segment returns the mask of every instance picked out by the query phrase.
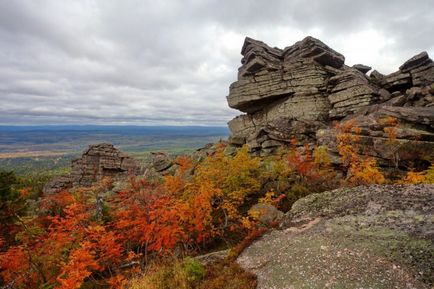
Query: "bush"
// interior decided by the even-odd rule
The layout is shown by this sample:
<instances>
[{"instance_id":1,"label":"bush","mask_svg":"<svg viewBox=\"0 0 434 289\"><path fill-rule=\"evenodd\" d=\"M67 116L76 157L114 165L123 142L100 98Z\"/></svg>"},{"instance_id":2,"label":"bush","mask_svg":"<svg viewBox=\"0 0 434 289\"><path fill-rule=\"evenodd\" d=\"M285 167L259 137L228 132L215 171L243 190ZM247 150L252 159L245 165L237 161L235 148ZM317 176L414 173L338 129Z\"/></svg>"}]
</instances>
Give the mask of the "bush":
<instances>
[{"instance_id":1,"label":"bush","mask_svg":"<svg viewBox=\"0 0 434 289\"><path fill-rule=\"evenodd\" d=\"M130 281L127 288L134 289L170 289L174 288L187 289L252 289L256 288L256 279L254 275L244 271L237 263L230 261L221 261L209 264L205 268L195 259L187 257L183 261L175 259L168 263L152 264L145 274L135 278Z\"/></svg>"},{"instance_id":2,"label":"bush","mask_svg":"<svg viewBox=\"0 0 434 289\"><path fill-rule=\"evenodd\" d=\"M198 261L195 259L190 257L186 257L183 262L183 269L185 272L189 281L194 282L200 281L200 280L204 278L205 272L203 265Z\"/></svg>"}]
</instances>

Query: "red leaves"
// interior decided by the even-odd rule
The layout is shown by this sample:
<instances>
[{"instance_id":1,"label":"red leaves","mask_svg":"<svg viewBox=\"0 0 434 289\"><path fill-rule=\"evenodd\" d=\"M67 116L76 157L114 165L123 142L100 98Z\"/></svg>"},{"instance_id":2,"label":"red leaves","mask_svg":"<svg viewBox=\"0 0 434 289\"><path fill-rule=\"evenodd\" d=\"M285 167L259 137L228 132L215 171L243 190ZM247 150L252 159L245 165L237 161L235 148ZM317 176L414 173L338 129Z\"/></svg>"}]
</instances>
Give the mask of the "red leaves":
<instances>
[{"instance_id":1,"label":"red leaves","mask_svg":"<svg viewBox=\"0 0 434 289\"><path fill-rule=\"evenodd\" d=\"M61 289L70 289L79 288L85 279L86 278L91 275L92 271L97 270L101 270L101 268L95 259L95 254L92 249L92 243L85 241L80 244L80 247L71 251L68 262L62 266L60 275L56 280L61 284L56 288Z\"/></svg>"},{"instance_id":2,"label":"red leaves","mask_svg":"<svg viewBox=\"0 0 434 289\"><path fill-rule=\"evenodd\" d=\"M20 234L21 246L10 248L7 252L0 255L1 276L8 282L20 276L28 276L17 281L16 285L28 288L38 288L44 286L55 288L78 288L89 280L114 288L120 288L124 282L124 273L132 272L151 255L162 255L175 248L196 248L212 240L230 228L235 231L241 225L241 216L239 209L247 195L260 189L258 178L259 162L248 154L245 147L234 158L226 157L221 148L195 168L195 174L191 176L192 160L185 157L176 159L179 169L174 176L165 178L163 182L131 179L127 190L103 199L105 206L109 207L109 213L103 218L96 218L96 200L102 198L111 184L110 180L105 180L92 188L75 190L73 194L69 192L64 192L44 198L40 206L43 217L38 217L23 225L23 230Z\"/></svg>"},{"instance_id":3,"label":"red leaves","mask_svg":"<svg viewBox=\"0 0 434 289\"><path fill-rule=\"evenodd\" d=\"M315 164L312 157L311 151L306 144L300 149L294 148L288 152L288 163L290 168L295 171L301 176L310 180L315 179L319 177L315 169Z\"/></svg>"},{"instance_id":4,"label":"red leaves","mask_svg":"<svg viewBox=\"0 0 434 289\"><path fill-rule=\"evenodd\" d=\"M65 207L58 207L57 213L53 217L47 216L42 223L40 217L23 224L23 231L18 235L22 245L10 248L7 252L0 254L0 261L1 275L7 283L13 279L17 286L22 285L27 288L37 288L48 285L57 288L79 288L86 278L97 272L114 269L121 260L123 249L115 233L107 226L98 224L92 219L94 207L89 196L81 195L73 196L66 192L55 196L51 195L41 202L42 209L47 209L47 206L63 204ZM56 211L49 211L50 215Z\"/></svg>"},{"instance_id":5,"label":"red leaves","mask_svg":"<svg viewBox=\"0 0 434 289\"><path fill-rule=\"evenodd\" d=\"M146 249L150 251L162 252L173 248L179 242L185 239L185 229L184 231L186 205L171 195L161 195L149 190L146 186L141 188L136 192L133 191L129 192L130 198L122 201L122 207L117 210L115 220L113 223L114 227L118 234L126 237L125 241L133 241L142 246L146 245Z\"/></svg>"},{"instance_id":6,"label":"red leaves","mask_svg":"<svg viewBox=\"0 0 434 289\"><path fill-rule=\"evenodd\" d=\"M18 283L23 282L24 273L28 270L27 254L21 246L15 246L17 247L12 247L6 252L0 255L0 275L4 280L7 284L17 278Z\"/></svg>"}]
</instances>

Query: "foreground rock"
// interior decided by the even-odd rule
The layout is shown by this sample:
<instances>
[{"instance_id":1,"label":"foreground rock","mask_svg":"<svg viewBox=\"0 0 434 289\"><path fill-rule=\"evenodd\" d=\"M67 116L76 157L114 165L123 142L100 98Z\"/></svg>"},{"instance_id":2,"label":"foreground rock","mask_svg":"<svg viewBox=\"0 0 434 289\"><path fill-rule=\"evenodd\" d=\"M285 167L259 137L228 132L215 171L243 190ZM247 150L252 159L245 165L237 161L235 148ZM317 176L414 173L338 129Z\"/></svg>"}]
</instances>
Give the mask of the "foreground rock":
<instances>
[{"instance_id":1,"label":"foreground rock","mask_svg":"<svg viewBox=\"0 0 434 289\"><path fill-rule=\"evenodd\" d=\"M319 40L312 37L306 38L284 49L272 48L262 42L247 37L241 51L243 56L238 73L238 80L231 85L227 99L229 106L246 113L235 118L228 123L232 134L228 141L235 147L247 144L251 153L265 155L272 153L279 147L289 144L292 138L296 138L304 142L317 143L319 130L331 129L333 121L345 121L352 115L362 113L368 119L378 118L371 106L384 107L382 116L397 116L390 107L400 107L397 126L405 129L407 133L400 134L400 141L414 140L416 134L422 135L428 143L430 150L434 151L434 122L432 117L416 117L419 113L434 116L434 64L426 52L420 53L403 64L397 72L385 76L374 70L369 77L365 74L372 68L358 63L352 67L346 66L344 56L330 48ZM385 137L373 126L367 126L369 141L373 142Z\"/></svg>"},{"instance_id":2,"label":"foreground rock","mask_svg":"<svg viewBox=\"0 0 434 289\"><path fill-rule=\"evenodd\" d=\"M74 187L85 187L90 186L95 182L100 180L105 177L109 177L115 179L124 178L129 175L138 175L140 168L137 161L116 148L111 144L103 143L101 144L90 145L88 149L84 151L81 157L72 161L72 166L70 174L55 179L45 185L44 190L44 194L52 194Z\"/></svg>"},{"instance_id":3,"label":"foreground rock","mask_svg":"<svg viewBox=\"0 0 434 289\"><path fill-rule=\"evenodd\" d=\"M296 202L291 210L287 215L282 229L273 231L254 243L241 254L237 261L244 268L258 275L258 289L319 288L432 288L434 280L434 269L432 261L434 257L434 185L396 185L394 186L379 186L359 187L351 189L339 189L334 191L311 195Z\"/></svg>"}]
</instances>

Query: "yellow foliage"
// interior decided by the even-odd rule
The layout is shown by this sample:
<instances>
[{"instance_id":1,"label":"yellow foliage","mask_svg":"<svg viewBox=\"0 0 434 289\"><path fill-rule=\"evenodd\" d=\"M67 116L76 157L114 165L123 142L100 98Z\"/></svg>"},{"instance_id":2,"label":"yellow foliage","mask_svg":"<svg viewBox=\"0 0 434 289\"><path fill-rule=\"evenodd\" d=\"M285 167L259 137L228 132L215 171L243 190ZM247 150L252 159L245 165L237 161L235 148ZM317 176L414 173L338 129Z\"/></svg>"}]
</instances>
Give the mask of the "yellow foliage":
<instances>
[{"instance_id":1,"label":"yellow foliage","mask_svg":"<svg viewBox=\"0 0 434 289\"><path fill-rule=\"evenodd\" d=\"M425 171L419 172L415 172L412 170L408 171L406 175L400 180L399 179L398 183L405 184L420 184L424 183L429 184L434 184L434 163Z\"/></svg>"},{"instance_id":2,"label":"yellow foliage","mask_svg":"<svg viewBox=\"0 0 434 289\"><path fill-rule=\"evenodd\" d=\"M274 203L274 199L276 196L275 192L272 190L271 190L267 192L264 197L259 199L259 203L263 203L273 205Z\"/></svg>"},{"instance_id":3,"label":"yellow foliage","mask_svg":"<svg viewBox=\"0 0 434 289\"><path fill-rule=\"evenodd\" d=\"M400 183L411 184L416 184L425 183L426 179L424 172L415 172L411 170L412 171L408 171L406 175L401 179Z\"/></svg>"},{"instance_id":4,"label":"yellow foliage","mask_svg":"<svg viewBox=\"0 0 434 289\"><path fill-rule=\"evenodd\" d=\"M351 163L349 170L349 177L348 181L350 185L356 185L377 184L382 184L385 182L385 178L379 170L375 160L371 158L366 157L358 162Z\"/></svg>"},{"instance_id":5,"label":"yellow foliage","mask_svg":"<svg viewBox=\"0 0 434 289\"><path fill-rule=\"evenodd\" d=\"M375 159L368 156L364 157L360 156L361 152L360 143L360 135L361 129L354 126L354 122L348 121L337 128L339 132L336 137L338 151L341 156L342 164L349 169L347 173L348 177L346 181L348 185L381 184L385 182L385 178L380 171Z\"/></svg>"}]
</instances>

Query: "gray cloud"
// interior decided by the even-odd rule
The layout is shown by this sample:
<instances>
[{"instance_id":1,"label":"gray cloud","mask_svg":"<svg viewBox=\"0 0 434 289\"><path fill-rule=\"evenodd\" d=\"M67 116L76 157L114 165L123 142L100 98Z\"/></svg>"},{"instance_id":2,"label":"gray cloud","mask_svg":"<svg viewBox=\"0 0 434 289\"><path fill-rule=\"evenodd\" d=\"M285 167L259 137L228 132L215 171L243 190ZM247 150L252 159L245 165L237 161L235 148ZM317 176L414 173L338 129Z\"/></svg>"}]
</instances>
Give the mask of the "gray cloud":
<instances>
[{"instance_id":1,"label":"gray cloud","mask_svg":"<svg viewBox=\"0 0 434 289\"><path fill-rule=\"evenodd\" d=\"M213 0L157 1L112 1L0 0L0 124L53 123L79 123L186 124L205 124L222 125L239 113L228 108L225 99L230 82L235 81L240 59L239 51L246 35L262 40L273 46L285 47L309 35L317 37L346 56L348 64L365 63L385 73L393 72L405 60L424 49L434 56L434 2L426 0L408 1L353 1L347 0L313 1L291 0L259 1L244 0L234 1Z\"/></svg>"}]
</instances>

